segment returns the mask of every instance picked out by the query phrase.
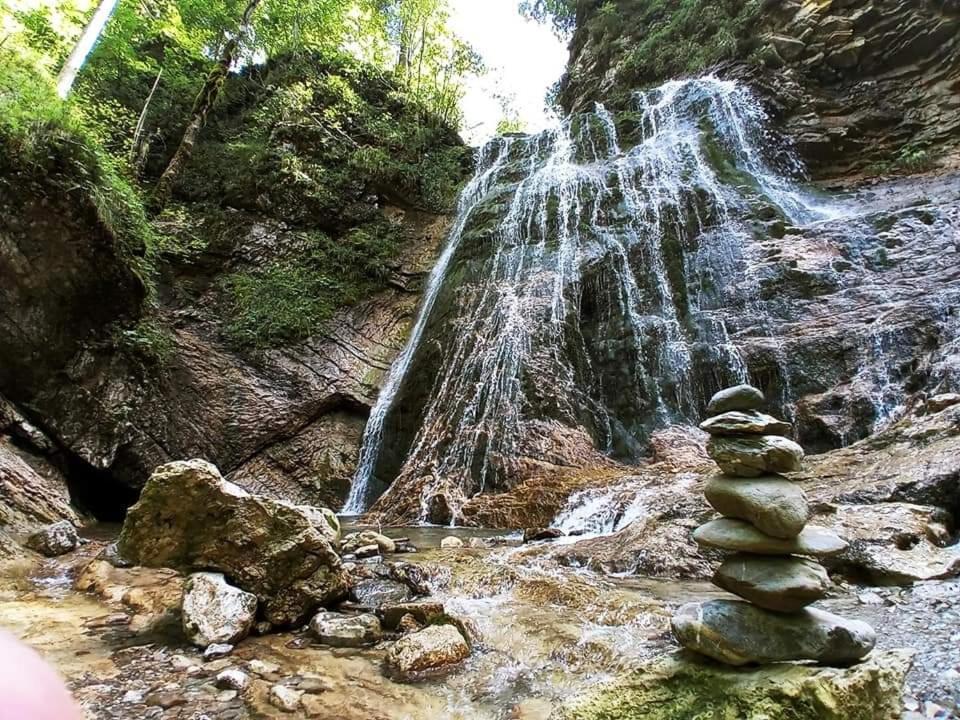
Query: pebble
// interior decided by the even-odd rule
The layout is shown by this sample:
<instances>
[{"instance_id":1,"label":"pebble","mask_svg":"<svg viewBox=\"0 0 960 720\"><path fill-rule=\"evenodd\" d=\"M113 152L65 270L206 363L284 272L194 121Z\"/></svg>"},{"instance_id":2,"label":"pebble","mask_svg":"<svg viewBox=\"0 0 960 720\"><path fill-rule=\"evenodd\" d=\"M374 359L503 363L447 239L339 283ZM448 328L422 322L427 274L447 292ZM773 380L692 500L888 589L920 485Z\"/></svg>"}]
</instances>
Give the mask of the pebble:
<instances>
[{"instance_id":1,"label":"pebble","mask_svg":"<svg viewBox=\"0 0 960 720\"><path fill-rule=\"evenodd\" d=\"M234 690L242 693L250 685L250 679L248 675L239 669L232 668L223 671L218 674L215 679L215 686L220 689Z\"/></svg>"},{"instance_id":2,"label":"pebble","mask_svg":"<svg viewBox=\"0 0 960 720\"><path fill-rule=\"evenodd\" d=\"M317 677L307 677L300 680L297 688L307 694L316 695L331 691L334 687L332 683L323 678Z\"/></svg>"},{"instance_id":3,"label":"pebble","mask_svg":"<svg viewBox=\"0 0 960 720\"><path fill-rule=\"evenodd\" d=\"M123 695L122 702L128 704L138 704L143 703L144 699L144 694L141 692L133 690L129 690Z\"/></svg>"},{"instance_id":4,"label":"pebble","mask_svg":"<svg viewBox=\"0 0 960 720\"><path fill-rule=\"evenodd\" d=\"M285 712L294 712L300 705L302 693L298 691L281 684L278 684L271 687L269 694L269 701L271 705Z\"/></svg>"},{"instance_id":5,"label":"pebble","mask_svg":"<svg viewBox=\"0 0 960 720\"><path fill-rule=\"evenodd\" d=\"M875 592L867 592L858 595L857 597L859 602L864 605L882 605L886 603L880 595Z\"/></svg>"},{"instance_id":6,"label":"pebble","mask_svg":"<svg viewBox=\"0 0 960 720\"><path fill-rule=\"evenodd\" d=\"M443 549L457 549L461 548L465 545L462 540L454 536L450 536L445 538L441 541L440 546Z\"/></svg>"},{"instance_id":7,"label":"pebble","mask_svg":"<svg viewBox=\"0 0 960 720\"><path fill-rule=\"evenodd\" d=\"M251 672L258 674L269 674L278 672L280 670L280 666L275 663L255 659L248 662L248 667Z\"/></svg>"},{"instance_id":8,"label":"pebble","mask_svg":"<svg viewBox=\"0 0 960 720\"><path fill-rule=\"evenodd\" d=\"M145 705L156 706L165 709L186 704L187 700L181 693L174 691L158 691L149 693L144 699Z\"/></svg>"},{"instance_id":9,"label":"pebble","mask_svg":"<svg viewBox=\"0 0 960 720\"><path fill-rule=\"evenodd\" d=\"M203 654L203 658L207 661L214 660L227 656L233 651L235 645L229 644L212 644L206 648Z\"/></svg>"}]
</instances>

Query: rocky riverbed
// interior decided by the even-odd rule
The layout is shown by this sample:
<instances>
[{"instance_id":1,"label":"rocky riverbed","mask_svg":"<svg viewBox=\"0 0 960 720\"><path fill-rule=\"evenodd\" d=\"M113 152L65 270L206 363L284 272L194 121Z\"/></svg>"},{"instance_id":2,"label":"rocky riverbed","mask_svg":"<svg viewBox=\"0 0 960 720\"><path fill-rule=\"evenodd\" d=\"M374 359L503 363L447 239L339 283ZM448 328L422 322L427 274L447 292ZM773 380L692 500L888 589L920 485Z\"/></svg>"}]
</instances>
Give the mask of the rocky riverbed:
<instances>
[{"instance_id":1,"label":"rocky riverbed","mask_svg":"<svg viewBox=\"0 0 960 720\"><path fill-rule=\"evenodd\" d=\"M63 673L89 718L176 718L185 720L274 717L421 719L432 718L546 719L568 699L676 648L667 629L671 613L684 602L725 597L725 593L705 583L609 577L558 565L547 552L549 541L519 548L516 535L493 541L465 533L462 548L440 550L439 543L450 531L438 528L413 534L422 552L407 556L429 576L433 598L477 630L473 655L449 676L413 683L391 680L382 669L390 642L359 650L324 647L304 629L247 638L225 656L207 660L181 633L179 616L181 578L169 570L111 568L94 572L87 565L108 546L110 527L72 554L58 559L4 566L2 584L4 625L39 650ZM960 582L931 581L904 588L858 586L840 581L822 608L872 623L878 630L878 650L911 647L916 653L905 696L904 718L950 718L960 702ZM233 682L222 674L231 669L247 681ZM385 533L394 537L411 535L407 528ZM292 711L283 710L284 700L296 702Z\"/></svg>"}]
</instances>

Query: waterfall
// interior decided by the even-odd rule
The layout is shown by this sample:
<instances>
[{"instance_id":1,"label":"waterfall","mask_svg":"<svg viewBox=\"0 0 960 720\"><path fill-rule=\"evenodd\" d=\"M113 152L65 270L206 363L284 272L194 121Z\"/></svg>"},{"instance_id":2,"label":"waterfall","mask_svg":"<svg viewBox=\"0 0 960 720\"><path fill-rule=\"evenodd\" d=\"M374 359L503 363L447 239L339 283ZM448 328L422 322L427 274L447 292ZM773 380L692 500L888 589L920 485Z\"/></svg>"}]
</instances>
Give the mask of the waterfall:
<instances>
[{"instance_id":1,"label":"waterfall","mask_svg":"<svg viewBox=\"0 0 960 720\"><path fill-rule=\"evenodd\" d=\"M552 423L584 431L602 452L632 444L655 427L694 418L701 393L694 376L697 365L717 366L725 381L744 381L747 368L716 309L718 296L740 291L722 277L744 278L749 267L752 238L744 218L752 204L762 203L793 224L831 218L832 209L809 198L793 180L799 165L769 133L762 105L739 84L710 77L673 82L635 96L635 108L624 120L598 105L593 113L567 118L537 136L494 141L483 150L480 167L462 195L448 242L433 272L408 344L394 364L367 425L359 465L344 512L365 511L393 406L415 368L429 325L432 342L442 348L439 366L418 382L429 385L414 434L406 442L406 459L388 494L400 487L419 493L421 521L431 520L431 500L442 493L455 523L461 503L479 492L509 487L517 456Z\"/></svg>"},{"instance_id":2,"label":"waterfall","mask_svg":"<svg viewBox=\"0 0 960 720\"><path fill-rule=\"evenodd\" d=\"M482 149L476 174L461 194L454 223L446 244L429 277L421 307L405 347L391 367L386 381L372 410L363 434L360 457L349 495L342 512L349 515L362 513L367 507L369 486L377 458L383 442L384 422L422 338L428 320L452 259L458 247L471 212L485 196L496 179L509 152L511 140L507 138L492 141Z\"/></svg>"}]
</instances>

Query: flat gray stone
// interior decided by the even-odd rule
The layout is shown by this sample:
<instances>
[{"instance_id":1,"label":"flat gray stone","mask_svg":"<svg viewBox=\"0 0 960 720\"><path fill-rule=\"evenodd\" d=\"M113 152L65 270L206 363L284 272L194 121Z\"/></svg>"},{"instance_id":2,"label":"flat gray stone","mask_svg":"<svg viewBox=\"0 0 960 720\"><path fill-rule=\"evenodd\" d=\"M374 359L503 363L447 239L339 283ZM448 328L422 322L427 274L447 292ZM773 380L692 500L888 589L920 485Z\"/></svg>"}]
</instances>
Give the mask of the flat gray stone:
<instances>
[{"instance_id":1,"label":"flat gray stone","mask_svg":"<svg viewBox=\"0 0 960 720\"><path fill-rule=\"evenodd\" d=\"M781 557L738 554L727 559L718 569L713 577L714 584L762 608L779 612L796 612L825 597L831 584L827 571L817 562L799 557Z\"/></svg>"},{"instance_id":2,"label":"flat gray stone","mask_svg":"<svg viewBox=\"0 0 960 720\"><path fill-rule=\"evenodd\" d=\"M324 644L334 647L359 647L379 642L383 636L380 622L376 616L371 614L365 614L353 616L330 612L320 612L310 621L310 628L314 635Z\"/></svg>"},{"instance_id":3,"label":"flat gray stone","mask_svg":"<svg viewBox=\"0 0 960 720\"><path fill-rule=\"evenodd\" d=\"M792 425L767 414L754 411L731 411L707 419L699 427L706 432L712 435L719 436L748 434L761 435L771 435L788 436L792 431Z\"/></svg>"},{"instance_id":4,"label":"flat gray stone","mask_svg":"<svg viewBox=\"0 0 960 720\"><path fill-rule=\"evenodd\" d=\"M714 476L707 482L704 492L708 503L725 517L746 520L766 534L778 538L788 539L798 536L809 520L810 512L806 495L799 485L781 476L764 476L753 479L735 479L723 476Z\"/></svg>"},{"instance_id":5,"label":"flat gray stone","mask_svg":"<svg viewBox=\"0 0 960 720\"><path fill-rule=\"evenodd\" d=\"M673 635L685 648L729 665L738 666L754 663L765 663L809 660L825 664L850 664L866 656L874 647L877 638L874 630L864 622L846 619L818 609L807 608L795 614L775 613L741 601L716 600L703 603L690 603L681 607L671 620Z\"/></svg>"},{"instance_id":6,"label":"flat gray stone","mask_svg":"<svg viewBox=\"0 0 960 720\"><path fill-rule=\"evenodd\" d=\"M713 396L707 407L707 414L711 416L718 415L731 411L743 411L756 410L763 406L766 399L760 390L752 386L744 384L728 388L720 391Z\"/></svg>"},{"instance_id":7,"label":"flat gray stone","mask_svg":"<svg viewBox=\"0 0 960 720\"><path fill-rule=\"evenodd\" d=\"M707 444L707 453L718 465L725 474L735 477L745 477L750 478L772 473L794 472L801 469L805 451L798 444L784 437L772 435L753 436L744 435L736 437L722 436L712 436Z\"/></svg>"},{"instance_id":8,"label":"flat gray stone","mask_svg":"<svg viewBox=\"0 0 960 720\"><path fill-rule=\"evenodd\" d=\"M790 539L774 538L763 533L749 523L741 520L722 518L706 523L693 532L693 538L699 545L717 549L767 555L805 555L819 557L825 557L838 554L847 547L847 543L828 529L816 526L807 526L797 537Z\"/></svg>"}]
</instances>

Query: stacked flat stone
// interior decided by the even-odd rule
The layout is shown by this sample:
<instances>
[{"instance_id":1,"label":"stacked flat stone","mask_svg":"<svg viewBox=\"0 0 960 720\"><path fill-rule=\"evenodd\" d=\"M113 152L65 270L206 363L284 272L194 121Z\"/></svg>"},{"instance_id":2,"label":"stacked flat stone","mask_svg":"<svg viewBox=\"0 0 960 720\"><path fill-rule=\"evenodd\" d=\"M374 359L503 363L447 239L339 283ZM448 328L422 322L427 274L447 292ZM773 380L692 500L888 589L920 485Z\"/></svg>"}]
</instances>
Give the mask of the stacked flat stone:
<instances>
[{"instance_id":1,"label":"stacked flat stone","mask_svg":"<svg viewBox=\"0 0 960 720\"><path fill-rule=\"evenodd\" d=\"M809 525L810 512L807 497L799 485L781 474L800 470L804 454L803 448L786 437L792 429L790 424L760 412L765 398L759 390L746 384L718 392L708 405L709 418L700 425L711 436L706 449L723 473L709 478L704 491L708 503L723 516L696 529L693 537L700 546L731 553L712 577L714 584L746 600L718 600L682 606L670 623L676 639L688 649L730 665L809 660L827 664L850 664L868 655L875 643L875 634L871 626L807 606L827 595L831 580L817 559L842 552L847 543L827 529Z\"/></svg>"}]
</instances>

